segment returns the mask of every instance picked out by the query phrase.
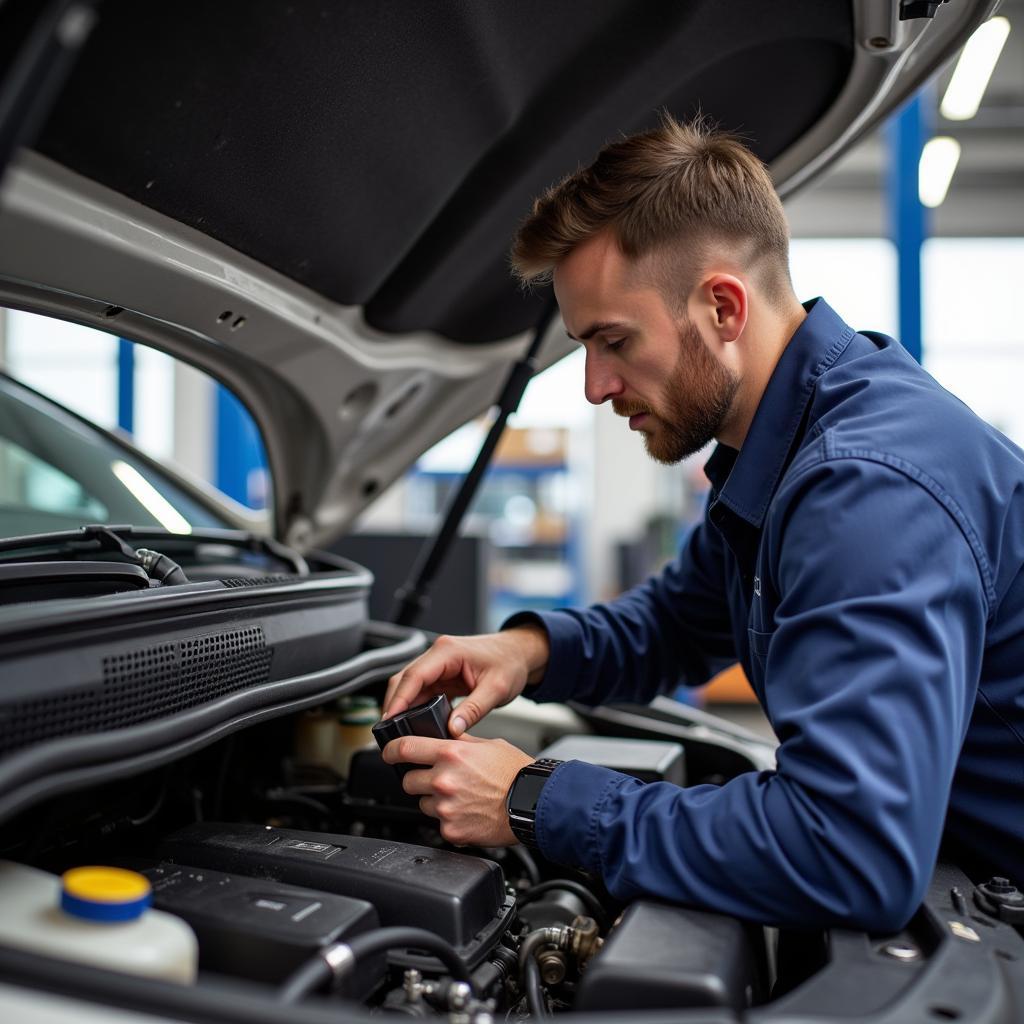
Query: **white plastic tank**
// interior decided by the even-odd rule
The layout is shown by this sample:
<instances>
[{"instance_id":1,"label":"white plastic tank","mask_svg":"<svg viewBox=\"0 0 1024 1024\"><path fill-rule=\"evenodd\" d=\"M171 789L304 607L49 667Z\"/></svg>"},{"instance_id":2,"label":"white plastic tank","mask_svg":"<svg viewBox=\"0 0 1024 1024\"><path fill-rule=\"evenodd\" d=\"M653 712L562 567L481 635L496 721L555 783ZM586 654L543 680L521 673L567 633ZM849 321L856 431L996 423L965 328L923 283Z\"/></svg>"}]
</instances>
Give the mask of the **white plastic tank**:
<instances>
[{"instance_id":1,"label":"white plastic tank","mask_svg":"<svg viewBox=\"0 0 1024 1024\"><path fill-rule=\"evenodd\" d=\"M106 867L78 867L60 876L12 862L0 861L0 945L32 951L51 957L81 962L121 972L188 984L195 980L198 955L197 939L187 924L177 917L150 908L151 890L148 880L136 872Z\"/></svg>"}]
</instances>

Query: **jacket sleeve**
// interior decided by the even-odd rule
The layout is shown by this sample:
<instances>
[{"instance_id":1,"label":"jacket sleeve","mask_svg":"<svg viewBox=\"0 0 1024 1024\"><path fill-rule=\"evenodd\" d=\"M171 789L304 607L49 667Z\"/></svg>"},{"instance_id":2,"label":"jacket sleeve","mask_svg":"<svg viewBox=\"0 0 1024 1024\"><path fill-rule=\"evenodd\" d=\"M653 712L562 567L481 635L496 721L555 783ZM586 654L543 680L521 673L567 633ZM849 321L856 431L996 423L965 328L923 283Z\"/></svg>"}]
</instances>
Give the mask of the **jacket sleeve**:
<instances>
[{"instance_id":1,"label":"jacket sleeve","mask_svg":"<svg viewBox=\"0 0 1024 1024\"><path fill-rule=\"evenodd\" d=\"M705 519L688 532L677 557L662 572L610 602L584 608L515 615L502 625L504 629L526 621L541 622L547 631L552 649L544 679L527 694L537 701L575 700L594 705L610 700L649 701L660 692L679 684L700 685L737 660L725 593L723 541L718 530Z\"/></svg>"},{"instance_id":2,"label":"jacket sleeve","mask_svg":"<svg viewBox=\"0 0 1024 1024\"><path fill-rule=\"evenodd\" d=\"M987 611L986 596L977 561L956 517L927 490L895 467L860 459L838 459L805 472L774 505L765 530L779 602L765 664L766 710L780 741L776 771L743 774L721 786L700 785L684 789L661 783L644 785L609 770L571 761L560 767L543 790L538 809L538 841L546 857L599 872L612 893L621 898L647 894L782 926L844 926L884 930L902 927L921 900L936 858L953 776L979 679Z\"/></svg>"}]
</instances>

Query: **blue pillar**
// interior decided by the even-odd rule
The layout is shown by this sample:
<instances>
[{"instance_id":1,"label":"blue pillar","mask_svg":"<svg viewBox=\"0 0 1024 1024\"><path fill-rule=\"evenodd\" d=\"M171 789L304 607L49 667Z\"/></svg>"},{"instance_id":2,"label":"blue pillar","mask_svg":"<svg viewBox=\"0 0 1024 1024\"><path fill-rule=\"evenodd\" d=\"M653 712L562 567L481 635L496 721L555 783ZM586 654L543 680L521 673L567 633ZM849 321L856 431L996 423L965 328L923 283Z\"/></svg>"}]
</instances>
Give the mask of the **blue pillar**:
<instances>
[{"instance_id":1,"label":"blue pillar","mask_svg":"<svg viewBox=\"0 0 1024 1024\"><path fill-rule=\"evenodd\" d=\"M889 232L897 251L898 282L899 338L905 348L920 362L922 358L922 291L921 252L928 230L927 210L920 201L918 187L920 156L929 134L933 101L930 91L919 93L886 123L887 161L887 197Z\"/></svg>"},{"instance_id":2,"label":"blue pillar","mask_svg":"<svg viewBox=\"0 0 1024 1024\"><path fill-rule=\"evenodd\" d=\"M135 367L134 344L126 339L118 338L117 386L117 422L119 427L128 433L134 433L134 417Z\"/></svg>"},{"instance_id":3,"label":"blue pillar","mask_svg":"<svg viewBox=\"0 0 1024 1024\"><path fill-rule=\"evenodd\" d=\"M265 470L266 462L261 436L249 412L233 393L222 385L216 387L215 474L216 486L223 492L238 501L251 507L265 507L265 497L254 484L260 477L253 471Z\"/></svg>"}]
</instances>

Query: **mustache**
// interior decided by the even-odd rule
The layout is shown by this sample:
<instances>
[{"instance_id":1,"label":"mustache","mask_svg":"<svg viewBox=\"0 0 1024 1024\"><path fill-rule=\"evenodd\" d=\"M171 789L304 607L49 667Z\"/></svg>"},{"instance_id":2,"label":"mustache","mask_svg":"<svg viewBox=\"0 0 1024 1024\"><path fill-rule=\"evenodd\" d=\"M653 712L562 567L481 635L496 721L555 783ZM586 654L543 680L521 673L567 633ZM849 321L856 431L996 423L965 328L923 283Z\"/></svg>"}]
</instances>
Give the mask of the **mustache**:
<instances>
[{"instance_id":1,"label":"mustache","mask_svg":"<svg viewBox=\"0 0 1024 1024\"><path fill-rule=\"evenodd\" d=\"M634 415L645 414L652 414L652 410L648 405L635 401L616 399L612 399L612 406L614 413L621 417L630 417Z\"/></svg>"}]
</instances>

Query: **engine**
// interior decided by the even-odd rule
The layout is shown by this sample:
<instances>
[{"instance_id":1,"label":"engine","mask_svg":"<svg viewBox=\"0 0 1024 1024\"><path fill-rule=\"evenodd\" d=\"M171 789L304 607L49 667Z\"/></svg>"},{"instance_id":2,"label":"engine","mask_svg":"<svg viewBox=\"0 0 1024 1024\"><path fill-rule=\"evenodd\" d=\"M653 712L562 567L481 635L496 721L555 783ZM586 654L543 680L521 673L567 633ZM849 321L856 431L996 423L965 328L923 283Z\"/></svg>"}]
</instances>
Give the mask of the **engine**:
<instances>
[{"instance_id":1,"label":"engine","mask_svg":"<svg viewBox=\"0 0 1024 1024\"><path fill-rule=\"evenodd\" d=\"M354 726L348 749L319 743L320 717L315 713L261 725L156 773L92 792L80 805L98 809L75 821L72 800L33 812L18 834L35 836L31 843L3 851L10 860L55 873L89 862L130 869L149 879L153 909L185 923L197 939L199 987L243 981L260 986L281 1005L344 1000L375 1010L487 1023L499 1015L523 1018L577 1010L721 1006L740 1012L764 993L764 933L725 917L644 901L623 905L612 899L597 880L545 862L521 847L498 850L452 849L402 788L398 777ZM629 754L648 770L679 772L678 758L664 759L663 744L631 740Z\"/></svg>"}]
</instances>

